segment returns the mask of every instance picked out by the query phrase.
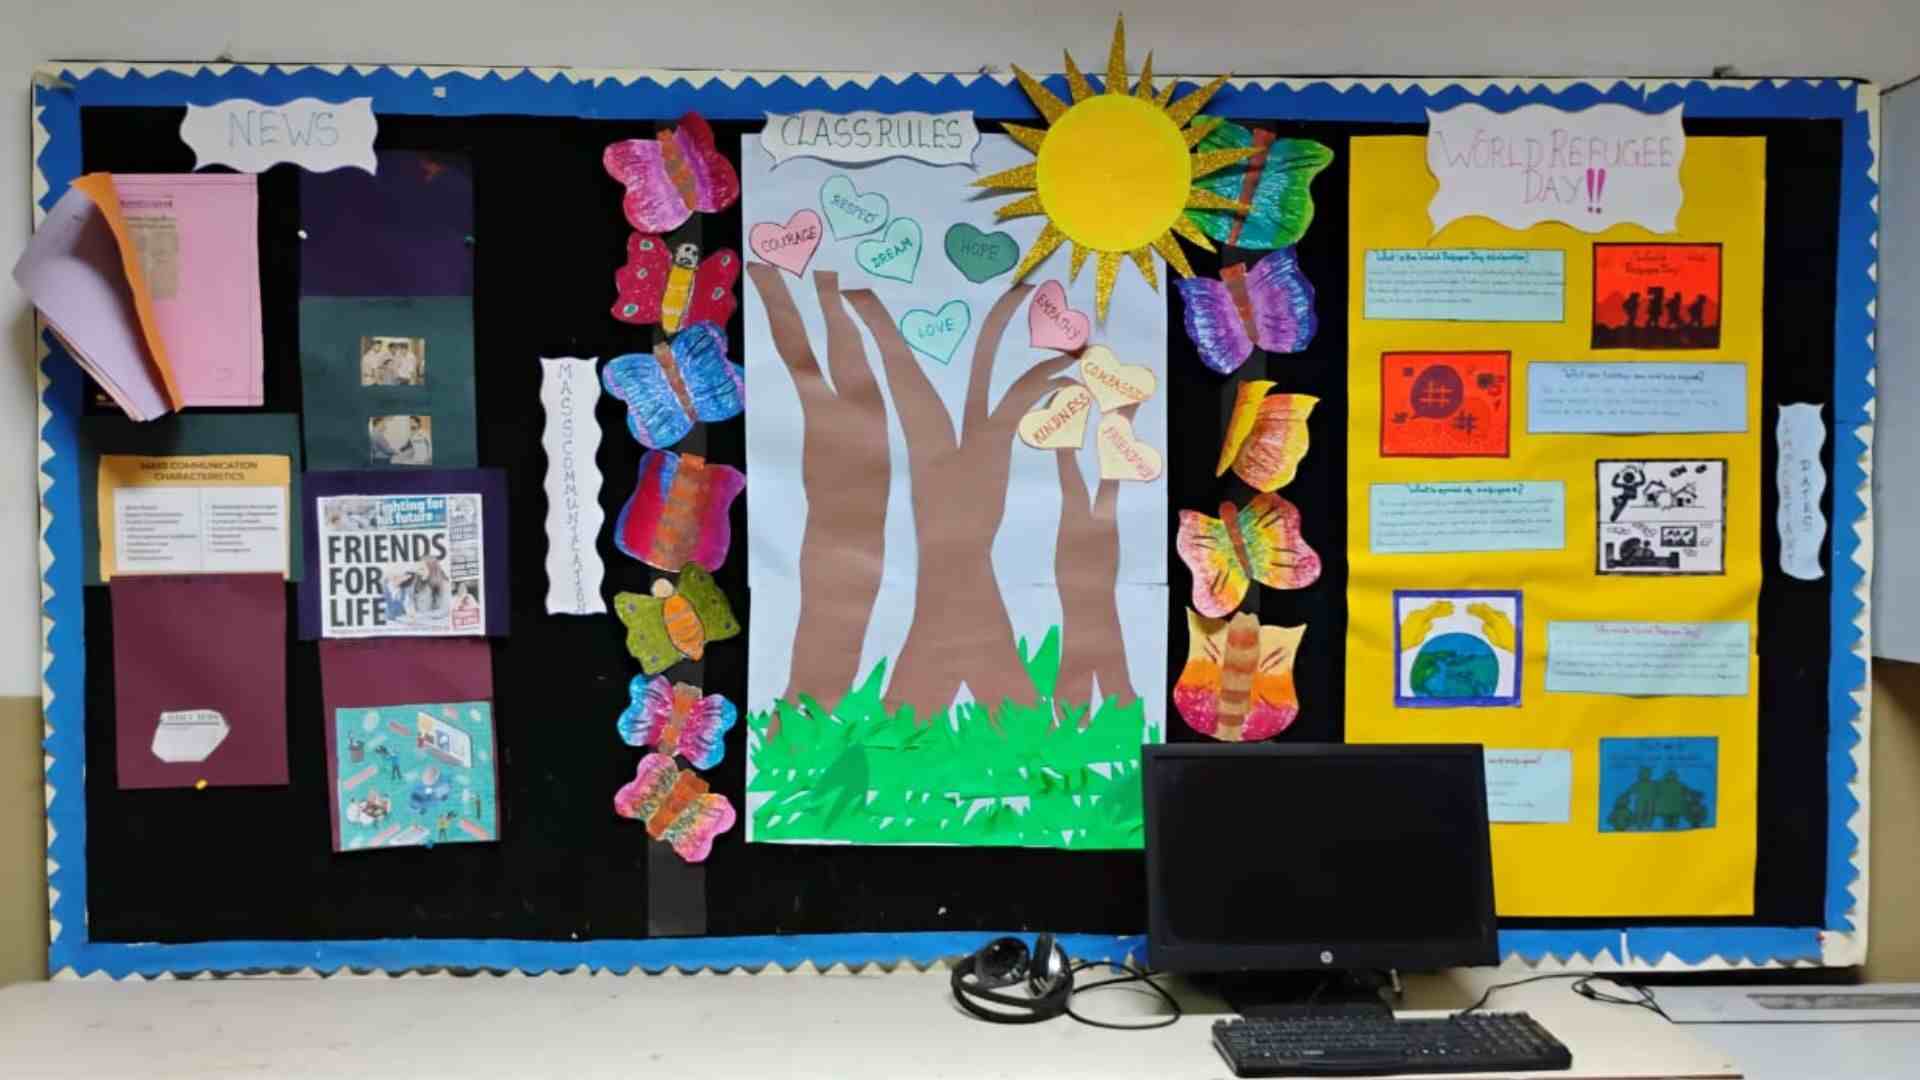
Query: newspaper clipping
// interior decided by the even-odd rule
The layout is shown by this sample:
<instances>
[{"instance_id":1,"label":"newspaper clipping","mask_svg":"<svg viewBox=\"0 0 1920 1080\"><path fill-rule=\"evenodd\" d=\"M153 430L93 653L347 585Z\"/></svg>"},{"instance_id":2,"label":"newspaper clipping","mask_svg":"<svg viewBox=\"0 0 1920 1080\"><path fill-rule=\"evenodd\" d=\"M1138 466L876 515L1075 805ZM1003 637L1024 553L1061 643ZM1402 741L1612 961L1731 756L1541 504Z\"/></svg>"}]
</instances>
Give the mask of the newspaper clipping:
<instances>
[{"instance_id":1,"label":"newspaper clipping","mask_svg":"<svg viewBox=\"0 0 1920 1080\"><path fill-rule=\"evenodd\" d=\"M319 537L323 636L331 638L481 635L485 634L481 495L470 493L435 495L335 496L319 499Z\"/></svg>"}]
</instances>

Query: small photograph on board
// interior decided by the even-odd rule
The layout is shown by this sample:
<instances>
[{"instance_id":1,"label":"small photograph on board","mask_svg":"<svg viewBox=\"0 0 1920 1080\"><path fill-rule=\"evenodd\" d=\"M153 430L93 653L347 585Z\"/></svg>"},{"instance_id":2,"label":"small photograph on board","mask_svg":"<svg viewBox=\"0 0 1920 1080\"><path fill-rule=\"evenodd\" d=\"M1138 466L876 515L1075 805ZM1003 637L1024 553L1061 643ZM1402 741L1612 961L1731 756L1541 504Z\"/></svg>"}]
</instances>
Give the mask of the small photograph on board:
<instances>
[{"instance_id":1,"label":"small photograph on board","mask_svg":"<svg viewBox=\"0 0 1920 1080\"><path fill-rule=\"evenodd\" d=\"M1605 575L1713 575L1725 573L1726 460L1722 459L1659 459L1651 460L1597 460L1596 572Z\"/></svg>"},{"instance_id":2,"label":"small photograph on board","mask_svg":"<svg viewBox=\"0 0 1920 1080\"><path fill-rule=\"evenodd\" d=\"M1396 677L1394 698L1396 707L1508 707L1520 704L1523 632L1521 591L1515 590L1394 590Z\"/></svg>"},{"instance_id":3,"label":"small photograph on board","mask_svg":"<svg viewBox=\"0 0 1920 1080\"><path fill-rule=\"evenodd\" d=\"M1382 354L1382 399L1380 451L1382 457L1508 457L1510 441L1510 354L1506 352L1391 352Z\"/></svg>"},{"instance_id":4,"label":"small photograph on board","mask_svg":"<svg viewBox=\"0 0 1920 1080\"><path fill-rule=\"evenodd\" d=\"M494 841L498 838L498 806L494 730L488 701L336 709L329 749L337 782L333 809L334 851Z\"/></svg>"},{"instance_id":5,"label":"small photograph on board","mask_svg":"<svg viewBox=\"0 0 1920 1080\"><path fill-rule=\"evenodd\" d=\"M368 422L369 460L372 464L402 466L428 466L433 465L432 421L430 416L403 414L371 417Z\"/></svg>"},{"instance_id":6,"label":"small photograph on board","mask_svg":"<svg viewBox=\"0 0 1920 1080\"><path fill-rule=\"evenodd\" d=\"M1722 248L1720 244L1621 244L1595 243L1591 347L1598 349L1712 349L1720 346L1722 310Z\"/></svg>"},{"instance_id":7,"label":"small photograph on board","mask_svg":"<svg viewBox=\"0 0 1920 1080\"><path fill-rule=\"evenodd\" d=\"M426 342L425 338L364 336L360 340L360 385L364 387L377 386L420 386L426 383Z\"/></svg>"},{"instance_id":8,"label":"small photograph on board","mask_svg":"<svg viewBox=\"0 0 1920 1080\"><path fill-rule=\"evenodd\" d=\"M1717 820L1717 737L1675 737L1667 738L1601 738L1598 832L1663 832L1713 828Z\"/></svg>"}]
</instances>

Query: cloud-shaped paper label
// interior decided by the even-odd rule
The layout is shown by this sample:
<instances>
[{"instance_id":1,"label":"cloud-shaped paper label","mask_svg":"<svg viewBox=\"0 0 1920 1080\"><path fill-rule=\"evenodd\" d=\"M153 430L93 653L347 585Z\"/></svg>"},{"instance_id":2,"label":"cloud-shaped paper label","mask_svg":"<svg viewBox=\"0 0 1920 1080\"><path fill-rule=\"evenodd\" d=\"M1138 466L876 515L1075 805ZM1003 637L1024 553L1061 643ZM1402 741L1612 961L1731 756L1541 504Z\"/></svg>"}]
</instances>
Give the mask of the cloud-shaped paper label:
<instances>
[{"instance_id":1,"label":"cloud-shaped paper label","mask_svg":"<svg viewBox=\"0 0 1920 1080\"><path fill-rule=\"evenodd\" d=\"M224 164L244 173L260 173L277 164L290 163L312 172L326 172L348 167L376 173L374 146L377 124L371 109L371 96L335 103L304 97L281 104L269 105L246 99L231 99L208 106L189 105L179 133L196 155L195 169Z\"/></svg>"},{"instance_id":2,"label":"cloud-shaped paper label","mask_svg":"<svg viewBox=\"0 0 1920 1080\"><path fill-rule=\"evenodd\" d=\"M1440 185L1428 209L1435 233L1459 217L1484 216L1515 230L1554 220L1586 233L1598 233L1621 223L1639 224L1656 233L1673 233L1683 196L1679 177L1685 146L1680 105L1661 113L1645 113L1623 105L1601 104L1574 113L1536 104L1498 114L1480 105L1464 105L1438 112L1429 110L1428 163Z\"/></svg>"}]
</instances>

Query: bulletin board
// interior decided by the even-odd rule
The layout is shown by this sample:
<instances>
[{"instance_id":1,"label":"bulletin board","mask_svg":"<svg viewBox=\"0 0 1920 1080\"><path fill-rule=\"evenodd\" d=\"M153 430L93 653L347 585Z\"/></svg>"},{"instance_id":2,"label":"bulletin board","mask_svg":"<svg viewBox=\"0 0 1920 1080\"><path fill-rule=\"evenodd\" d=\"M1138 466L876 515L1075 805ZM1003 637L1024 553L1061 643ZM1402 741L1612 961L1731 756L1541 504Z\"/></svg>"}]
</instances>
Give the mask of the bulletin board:
<instances>
[{"instance_id":1,"label":"bulletin board","mask_svg":"<svg viewBox=\"0 0 1920 1080\"><path fill-rule=\"evenodd\" d=\"M1868 490L1872 398L1877 92L1858 81L1447 81L1235 78L1220 87L1205 112L1332 151L1311 182L1312 224L1293 248L1318 328L1295 352L1259 352L1239 373L1318 400L1303 423L1312 447L1283 491L1320 566L1309 587L1261 592L1248 606L1267 627L1305 626L1290 678L1299 703L1282 741L1481 741L1496 747L1572 747L1574 820L1562 826L1496 825L1502 954L1533 965L1626 968L1862 963L1865 956ZM1145 920L1142 857L1127 844L878 842L783 843L778 820L724 832L697 867L676 860L606 805L639 756L607 736L638 671L619 618L548 615L540 359L644 352L647 339L606 314L630 233L602 151L699 113L747 184L745 202L704 216L701 241L746 252L757 213L759 134L769 113L971 110L984 136L1047 119L1013 75L890 75L64 63L44 68L33 89L36 221L82 173L186 173L195 159L176 134L187 105L371 98L380 150L460 154L473 169L473 462L505 470L513 630L489 644L500 772L498 842L336 855L328 841L326 725L315 645L288 626L286 687L290 773L286 786L138 791L115 784L113 607L89 577L79 507L103 443L103 409L53 334L42 335L40 422L52 971L67 976L287 970L683 970L939 961L1003 932L1056 931L1077 958L1137 955ZM1686 200L1672 236L1624 226L1593 235L1551 224L1518 230L1478 217L1433 227L1425 146L1429 113L1463 105L1683 109ZM1682 359L1742 361L1740 432L1673 439L1596 435L1569 451L1530 432L1527 364L1619 359L1592 336L1610 244L1714 246L1713 313L1676 311L1670 327L1717 325L1718 340ZM1152 287L1121 263L1114 315L1166 326L1159 415L1143 407L1135 434L1164 451L1164 533L1130 540L1119 558L1128 661L1164 649L1164 671L1131 669L1145 741L1205 738L1174 706L1191 632L1180 514L1248 497L1217 462L1236 396L1182 331L1183 300L1159 248ZM1681 595L1754 630L1739 698L1544 694L1563 622L1651 619ZM1411 571L1382 564L1370 487L1440 479L1565 484L1565 551L1427 556ZM1485 327L1441 320L1367 318L1368 252L1431 248L1564 251L1564 308L1558 319ZM1721 494L1723 547L1711 579L1626 581L1596 604L1565 566L1612 558L1596 539L1625 466L1686 469ZM1673 836L1608 837L1598 736L1718 739L1713 827ZM774 620L783 602L743 555L778 525L779 504L754 487L753 409L695 435L707 461L748 471L747 495L730 506L734 554L712 575L746 629L704 659L707 692L748 697L754 620ZM301 416L300 177L282 165L259 176L266 402L252 413ZM1478 610L1513 682L1499 709L1398 708L1400 633L1429 634L1457 611ZM1469 393L1511 390L1484 418L1506 424L1501 450L1470 469L1435 470L1395 432L1394 404L1436 356ZM1781 572L1775 417L1785 403L1813 403L1824 423L1825 533L1811 582ZM611 527L645 464L621 401L599 399L601 507ZM745 282L726 334L750 373L774 360L752 342L764 295ZM645 591L653 575L615 547L608 528L596 537L607 594ZM748 755L738 741L707 777L747 813ZM1650 843L1680 843L1698 874L1668 875L1635 853ZM1222 256L1186 248L1197 278L1220 275ZM1076 100L1077 71L1044 80L1057 101ZM1129 600L1128 575L1161 588ZM1587 882L1576 892L1539 885L1550 877ZM772 738L751 719L730 737ZM1023 664L1051 654L1023 639ZM1160 80L1183 95L1205 80Z\"/></svg>"}]
</instances>

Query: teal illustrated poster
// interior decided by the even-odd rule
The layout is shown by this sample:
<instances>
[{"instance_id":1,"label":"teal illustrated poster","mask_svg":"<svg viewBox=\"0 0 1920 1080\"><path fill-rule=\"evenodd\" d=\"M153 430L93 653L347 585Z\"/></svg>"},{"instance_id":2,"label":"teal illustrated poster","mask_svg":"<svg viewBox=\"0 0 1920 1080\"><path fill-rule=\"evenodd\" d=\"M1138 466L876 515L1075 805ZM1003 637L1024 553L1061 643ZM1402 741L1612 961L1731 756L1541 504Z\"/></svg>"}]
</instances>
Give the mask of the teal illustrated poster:
<instances>
[{"instance_id":1,"label":"teal illustrated poster","mask_svg":"<svg viewBox=\"0 0 1920 1080\"><path fill-rule=\"evenodd\" d=\"M495 841L499 833L494 731L490 702L467 702L336 709L332 745L335 784L334 829L336 851Z\"/></svg>"},{"instance_id":2,"label":"teal illustrated poster","mask_svg":"<svg viewBox=\"0 0 1920 1080\"><path fill-rule=\"evenodd\" d=\"M1713 828L1717 817L1717 737L1678 737L1674 738L1605 738L1600 741L1599 832L1655 832Z\"/></svg>"}]
</instances>

